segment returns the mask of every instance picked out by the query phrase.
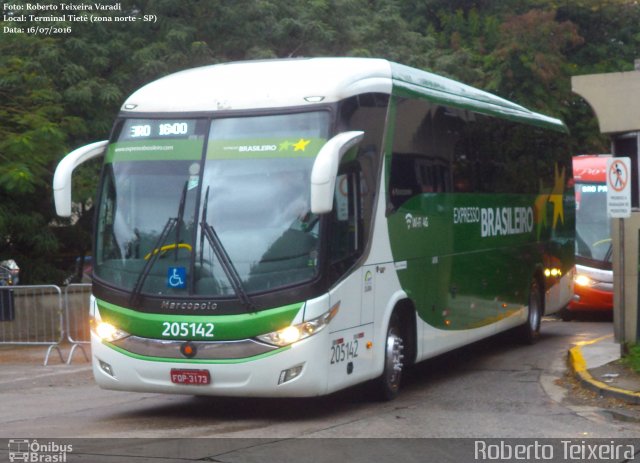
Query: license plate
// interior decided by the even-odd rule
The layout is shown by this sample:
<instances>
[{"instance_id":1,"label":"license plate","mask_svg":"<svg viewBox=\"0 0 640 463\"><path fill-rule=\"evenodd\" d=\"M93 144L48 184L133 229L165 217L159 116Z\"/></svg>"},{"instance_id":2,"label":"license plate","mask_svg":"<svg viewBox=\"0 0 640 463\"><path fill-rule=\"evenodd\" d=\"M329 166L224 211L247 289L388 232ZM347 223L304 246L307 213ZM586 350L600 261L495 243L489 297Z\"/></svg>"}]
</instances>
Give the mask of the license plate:
<instances>
[{"instance_id":1,"label":"license plate","mask_svg":"<svg viewBox=\"0 0 640 463\"><path fill-rule=\"evenodd\" d=\"M190 385L206 385L210 384L210 374L208 370L188 369L172 369L170 373L171 377L171 382L175 384Z\"/></svg>"}]
</instances>

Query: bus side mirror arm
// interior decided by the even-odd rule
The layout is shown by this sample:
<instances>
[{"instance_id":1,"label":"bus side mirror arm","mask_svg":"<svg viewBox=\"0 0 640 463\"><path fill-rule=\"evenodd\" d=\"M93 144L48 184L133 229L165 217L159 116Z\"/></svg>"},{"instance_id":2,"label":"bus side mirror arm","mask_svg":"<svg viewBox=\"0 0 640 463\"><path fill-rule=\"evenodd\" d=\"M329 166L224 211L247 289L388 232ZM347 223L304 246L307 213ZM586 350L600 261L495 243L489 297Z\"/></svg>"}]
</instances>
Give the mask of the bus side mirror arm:
<instances>
[{"instance_id":1,"label":"bus side mirror arm","mask_svg":"<svg viewBox=\"0 0 640 463\"><path fill-rule=\"evenodd\" d=\"M108 141L104 140L83 146L71 152L64 157L57 166L54 174L53 183L54 200L57 214L62 217L67 217L71 216L71 179L74 169L83 163L91 159L104 155Z\"/></svg>"},{"instance_id":2,"label":"bus side mirror arm","mask_svg":"<svg viewBox=\"0 0 640 463\"><path fill-rule=\"evenodd\" d=\"M361 131L351 131L338 134L325 143L319 152L314 162L311 173L311 212L315 214L324 214L332 211L335 187L339 164L344 154L363 139L365 133Z\"/></svg>"}]
</instances>

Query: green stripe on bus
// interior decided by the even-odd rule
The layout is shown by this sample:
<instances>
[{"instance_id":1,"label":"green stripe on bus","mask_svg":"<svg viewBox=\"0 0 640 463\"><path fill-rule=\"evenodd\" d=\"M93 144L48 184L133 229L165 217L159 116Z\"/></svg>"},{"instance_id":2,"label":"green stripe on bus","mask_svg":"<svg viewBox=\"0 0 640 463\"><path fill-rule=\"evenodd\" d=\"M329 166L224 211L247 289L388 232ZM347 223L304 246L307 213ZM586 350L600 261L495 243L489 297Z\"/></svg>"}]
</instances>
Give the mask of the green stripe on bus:
<instances>
[{"instance_id":1,"label":"green stripe on bus","mask_svg":"<svg viewBox=\"0 0 640 463\"><path fill-rule=\"evenodd\" d=\"M133 335L154 339L219 341L247 339L289 326L304 304L296 303L277 308L237 315L186 315L145 313L118 306L101 300L97 300L101 319ZM163 332L167 332L166 325L174 323L214 324L213 337L200 334L183 336L163 336Z\"/></svg>"},{"instance_id":2,"label":"green stripe on bus","mask_svg":"<svg viewBox=\"0 0 640 463\"><path fill-rule=\"evenodd\" d=\"M202 156L203 140L143 140L145 141L119 142L110 144L107 151L105 162L110 163L125 161L158 161L169 160L173 161L180 160L200 160Z\"/></svg>"},{"instance_id":3,"label":"green stripe on bus","mask_svg":"<svg viewBox=\"0 0 640 463\"><path fill-rule=\"evenodd\" d=\"M315 157L326 142L326 139L320 138L293 137L244 139L240 140L210 140L207 147L207 159L265 159L286 158L290 159L307 158L311 158Z\"/></svg>"}]
</instances>

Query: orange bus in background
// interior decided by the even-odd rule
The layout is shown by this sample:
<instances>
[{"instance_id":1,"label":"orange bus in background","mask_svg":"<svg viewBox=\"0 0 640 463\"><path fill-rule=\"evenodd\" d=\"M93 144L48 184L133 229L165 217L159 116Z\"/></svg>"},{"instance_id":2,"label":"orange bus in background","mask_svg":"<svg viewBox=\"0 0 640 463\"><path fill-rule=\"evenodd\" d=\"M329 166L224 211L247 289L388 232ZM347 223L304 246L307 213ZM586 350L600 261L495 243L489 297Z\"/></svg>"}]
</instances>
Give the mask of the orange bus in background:
<instances>
[{"instance_id":1,"label":"orange bus in background","mask_svg":"<svg viewBox=\"0 0 640 463\"><path fill-rule=\"evenodd\" d=\"M570 318L574 311L611 311L613 306L612 246L610 224L606 209L607 186L606 181L606 166L608 155L582 155L573 157L573 173L575 184L576 214L576 260L575 297L566 310L562 312L563 318Z\"/></svg>"}]
</instances>

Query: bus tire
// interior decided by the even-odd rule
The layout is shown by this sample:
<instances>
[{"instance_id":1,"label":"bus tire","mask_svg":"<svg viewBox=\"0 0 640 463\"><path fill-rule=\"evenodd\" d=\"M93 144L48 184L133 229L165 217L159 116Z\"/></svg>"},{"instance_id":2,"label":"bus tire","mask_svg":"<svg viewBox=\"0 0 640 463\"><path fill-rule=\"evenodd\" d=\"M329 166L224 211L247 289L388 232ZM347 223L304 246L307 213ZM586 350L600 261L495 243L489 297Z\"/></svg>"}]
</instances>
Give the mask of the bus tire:
<instances>
[{"instance_id":1,"label":"bus tire","mask_svg":"<svg viewBox=\"0 0 640 463\"><path fill-rule=\"evenodd\" d=\"M540 335L540 328L542 317L544 312L543 305L543 294L538 280L534 278L531 283L529 293L528 311L527 320L520 328L520 339L526 344L532 344L536 342Z\"/></svg>"},{"instance_id":2,"label":"bus tire","mask_svg":"<svg viewBox=\"0 0 640 463\"><path fill-rule=\"evenodd\" d=\"M391 317L387 331L385 342L384 359L384 367L382 375L377 379L376 384L379 399L385 401L389 401L394 399L398 396L403 370L406 365L404 358L405 340L403 336L403 332L399 315L395 311Z\"/></svg>"}]
</instances>

